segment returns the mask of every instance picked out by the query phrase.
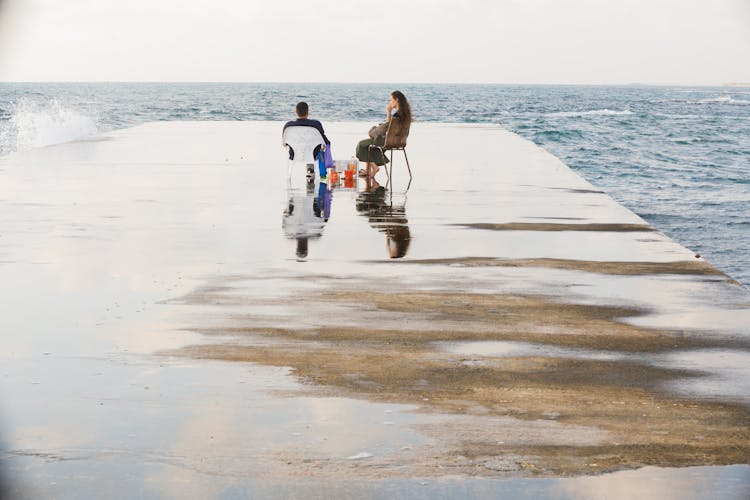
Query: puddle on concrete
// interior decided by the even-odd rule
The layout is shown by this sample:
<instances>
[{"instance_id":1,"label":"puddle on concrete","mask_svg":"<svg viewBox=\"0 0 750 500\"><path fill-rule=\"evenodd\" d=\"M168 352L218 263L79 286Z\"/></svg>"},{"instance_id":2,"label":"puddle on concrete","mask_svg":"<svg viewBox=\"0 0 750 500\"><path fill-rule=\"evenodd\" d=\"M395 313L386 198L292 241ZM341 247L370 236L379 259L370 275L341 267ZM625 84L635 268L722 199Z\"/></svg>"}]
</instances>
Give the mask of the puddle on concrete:
<instances>
[{"instance_id":1,"label":"puddle on concrete","mask_svg":"<svg viewBox=\"0 0 750 500\"><path fill-rule=\"evenodd\" d=\"M163 123L117 132L109 140L60 145L0 160L0 301L5 305L0 321L0 387L3 449L0 464L27 497L121 497L124 491L146 498L251 496L278 493L322 499L340 493L377 497L553 496L583 498L645 484L660 485L659 498L706 497L709 491L742 498L750 482L746 466L640 470L579 479L533 479L519 476L556 473L529 457L550 452L528 438L536 432L558 448L577 436L594 449L611 432L584 418L570 423L554 404L523 408L541 394L522 386L510 404L503 394L493 394L503 415L495 416L447 391L445 406L427 404L423 385L475 370L480 382L482 366L470 366L432 348L433 335L455 331L486 340L503 321L466 321L472 300L433 296L441 293L534 297L558 311L559 302L617 309L623 318L605 317L613 328L657 327L684 335L684 342L706 337L711 349L659 354L650 368L659 375L717 367L712 376L675 381L674 393L714 395L720 435L741 419L721 405L747 393L745 357L731 342L747 338L747 292L695 262L692 253L654 232L644 239L639 231L534 231L542 226L507 226L514 223L557 224L566 221L596 229L639 228L644 222L553 160L552 175L547 154L497 128L418 124L408 153L417 169L411 186L404 171L395 170L393 184L328 186L286 185L278 142L281 123ZM289 363L272 366L153 356L154 352L192 346L321 352L333 345L345 357L361 332L377 358L387 351L377 340L415 330L431 340L414 357L439 363L413 380L419 397L408 405L396 397L348 392L335 385L314 385ZM558 361L568 357L600 370L624 353L574 343L546 348ZM354 144L368 128L363 124L326 124L334 144ZM566 464L577 473L600 472L623 466L606 446L590 454L612 462ZM355 368L338 374L345 385L371 391L373 382ZM565 327L544 320L524 333L565 338ZM541 356L532 342L510 341L503 354ZM410 294L433 294L428 309L399 310ZM491 138L503 149L503 169L481 149ZM341 333L343 338L285 338L280 330L309 334ZM488 428L497 439L489 448L469 441ZM456 163L468 164L466 176L452 174ZM637 401L656 413L656 403L645 396ZM529 380L546 367L523 367ZM666 412L658 432L675 424ZM493 267L496 260L514 261L515 267ZM651 350L664 350L655 334ZM512 230L487 231L483 223ZM637 446L653 447L646 435Z\"/></svg>"},{"instance_id":2,"label":"puddle on concrete","mask_svg":"<svg viewBox=\"0 0 750 500\"><path fill-rule=\"evenodd\" d=\"M273 397L274 393L300 392L300 387L288 373L288 369L219 363L187 363L177 360L152 360L135 357L114 360L46 358L42 360L26 359L3 363L4 397L15 404L3 420L7 447L0 455L5 472L31 491L52 491L55 497L87 497L84 477L96 478L97 487L88 493L104 494L97 489L122 481L143 489L158 497L161 483L182 482L208 486L215 478L244 478L250 470L254 476L286 476L286 469L320 462L327 467L366 460L373 467L394 467L412 462L412 456L431 446L430 439L413 430L412 424L429 422L437 418L411 413L412 406L371 403L342 398L293 396ZM65 476L82 479L71 483L63 480Z\"/></svg>"},{"instance_id":3,"label":"puddle on concrete","mask_svg":"<svg viewBox=\"0 0 750 500\"><path fill-rule=\"evenodd\" d=\"M680 351L663 355L656 362L678 369L698 370L704 372L704 376L696 378L669 383L668 388L676 393L703 398L739 402L750 407L750 377L748 377L748 367L750 367L750 351L744 350L715 350L706 350Z\"/></svg>"},{"instance_id":4,"label":"puddle on concrete","mask_svg":"<svg viewBox=\"0 0 750 500\"><path fill-rule=\"evenodd\" d=\"M665 388L672 392L695 398L734 401L750 406L750 379L747 375L750 364L750 350L724 350L712 349L681 350L654 354L621 352L559 347L552 345L507 341L474 341L470 342L437 344L439 348L451 353L469 357L479 357L479 360L465 360L480 365L483 357L537 357L609 361L624 361L646 365L667 367L677 370L686 370L694 372L697 376L666 382Z\"/></svg>"},{"instance_id":5,"label":"puddle on concrete","mask_svg":"<svg viewBox=\"0 0 750 500\"><path fill-rule=\"evenodd\" d=\"M618 352L596 351L592 350L567 348L548 345L508 341L484 341L482 342L469 342L446 344L442 349L452 353L467 356L506 357L523 357L532 356L556 358L581 359L587 359L608 361L625 359L626 355Z\"/></svg>"},{"instance_id":6,"label":"puddle on concrete","mask_svg":"<svg viewBox=\"0 0 750 500\"><path fill-rule=\"evenodd\" d=\"M304 262L307 258L310 241L320 238L331 215L333 200L333 190L327 183L322 181L314 175L305 179L306 188L296 189L289 186L287 190L287 203L283 211L282 228L287 239L292 240L296 243L295 253L298 260Z\"/></svg>"},{"instance_id":7,"label":"puddle on concrete","mask_svg":"<svg viewBox=\"0 0 750 500\"><path fill-rule=\"evenodd\" d=\"M49 498L72 499L105 496L109 498L125 498L137 494L139 498L150 499L198 497L203 498L298 498L320 499L354 497L379 499L402 498L435 498L458 499L471 498L589 500L607 499L622 500L637 498L644 500L700 500L714 498L725 500L745 500L750 494L750 467L743 465L720 467L695 467L676 469L648 467L635 471L625 471L596 476L556 479L486 479L446 477L442 478L393 478L382 480L328 478L324 480L309 478L276 479L271 477L253 479L217 474L207 480L199 475L186 475L179 465L124 456L118 458L120 469L108 459L82 462L59 462L34 485L26 486L11 483L11 498ZM19 459L19 465L33 465L33 459ZM70 478L81 478L75 489L70 486ZM102 481L94 485L90 484L94 477ZM157 465L158 473L149 473ZM80 468L85 468L85 475L80 475Z\"/></svg>"}]
</instances>

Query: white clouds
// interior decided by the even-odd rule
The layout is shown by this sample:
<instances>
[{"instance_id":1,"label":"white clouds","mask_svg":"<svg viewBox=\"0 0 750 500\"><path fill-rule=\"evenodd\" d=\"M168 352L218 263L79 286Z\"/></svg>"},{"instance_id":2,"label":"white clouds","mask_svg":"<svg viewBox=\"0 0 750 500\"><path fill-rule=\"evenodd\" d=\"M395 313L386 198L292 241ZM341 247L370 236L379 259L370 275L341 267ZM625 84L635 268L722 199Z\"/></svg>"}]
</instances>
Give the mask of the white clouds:
<instances>
[{"instance_id":1,"label":"white clouds","mask_svg":"<svg viewBox=\"0 0 750 500\"><path fill-rule=\"evenodd\" d=\"M326 81L421 81L603 83L640 81L654 83L719 83L730 80L750 80L750 69L739 62L750 60L750 8L745 0L631 0L623 3L588 0L416 0L412 1L382 0L376 9L371 1L355 0L344 3L332 0L268 2L240 0L184 0L180 3L164 0L117 2L110 0L28 0L23 29L16 29L12 52L5 51L3 80L133 80Z\"/></svg>"}]
</instances>

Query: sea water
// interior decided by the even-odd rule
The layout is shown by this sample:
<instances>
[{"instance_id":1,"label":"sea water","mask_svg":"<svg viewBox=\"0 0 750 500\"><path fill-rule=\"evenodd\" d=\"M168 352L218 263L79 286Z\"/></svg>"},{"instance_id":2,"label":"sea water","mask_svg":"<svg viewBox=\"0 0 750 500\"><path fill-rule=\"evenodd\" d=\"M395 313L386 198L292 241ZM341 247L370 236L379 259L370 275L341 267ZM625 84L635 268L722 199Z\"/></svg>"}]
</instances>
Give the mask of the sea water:
<instances>
[{"instance_id":1,"label":"sea water","mask_svg":"<svg viewBox=\"0 0 750 500\"><path fill-rule=\"evenodd\" d=\"M292 120L295 102L305 99L311 106L311 116L325 121L382 121L389 91L400 88L410 99L416 121L499 124L537 143L667 235L702 256L745 285L750 283L750 88L726 87L574 86L527 86L422 84L391 85L377 84L99 83L0 83L0 155L93 136L150 121L197 120Z\"/></svg>"}]
</instances>

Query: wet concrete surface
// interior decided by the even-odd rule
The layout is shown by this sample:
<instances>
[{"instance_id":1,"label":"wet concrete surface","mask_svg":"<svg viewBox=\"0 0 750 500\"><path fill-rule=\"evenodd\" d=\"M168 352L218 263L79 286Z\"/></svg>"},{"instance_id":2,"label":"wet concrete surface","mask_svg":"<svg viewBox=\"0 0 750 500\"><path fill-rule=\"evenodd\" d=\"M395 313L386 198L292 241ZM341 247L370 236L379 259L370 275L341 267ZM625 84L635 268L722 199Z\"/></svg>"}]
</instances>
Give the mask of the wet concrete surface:
<instances>
[{"instance_id":1,"label":"wet concrete surface","mask_svg":"<svg viewBox=\"0 0 750 500\"><path fill-rule=\"evenodd\" d=\"M657 498L746 498L750 482L748 375L750 294L717 269L665 237L532 144L496 127L415 124L408 150L414 176L411 185L398 152L391 185L381 171L375 184L308 185L299 169L288 182L278 123L158 123L114 133L104 139L45 148L0 159L0 290L3 307L0 382L1 462L14 496L69 498L142 496L146 498L298 496L596 498L604 491ZM327 124L335 158L347 159L368 124ZM659 488L642 492L644 479Z\"/></svg>"}]
</instances>

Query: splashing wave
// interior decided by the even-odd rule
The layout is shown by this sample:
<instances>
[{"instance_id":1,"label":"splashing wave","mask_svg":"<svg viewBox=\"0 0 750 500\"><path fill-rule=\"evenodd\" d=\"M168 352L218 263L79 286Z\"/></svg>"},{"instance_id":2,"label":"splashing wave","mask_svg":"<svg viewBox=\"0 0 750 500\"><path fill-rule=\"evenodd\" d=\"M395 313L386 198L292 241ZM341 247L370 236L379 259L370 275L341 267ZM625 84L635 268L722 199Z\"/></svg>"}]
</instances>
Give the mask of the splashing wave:
<instances>
[{"instance_id":1,"label":"splashing wave","mask_svg":"<svg viewBox=\"0 0 750 500\"><path fill-rule=\"evenodd\" d=\"M9 119L0 121L0 155L6 155L15 152L93 137L99 132L97 123L95 119L74 109L65 106L54 99L44 102L39 102L26 99L20 99L9 112Z\"/></svg>"}]
</instances>

